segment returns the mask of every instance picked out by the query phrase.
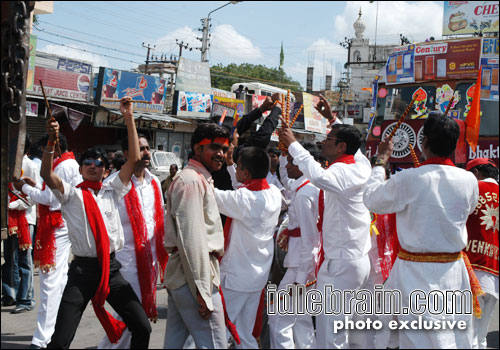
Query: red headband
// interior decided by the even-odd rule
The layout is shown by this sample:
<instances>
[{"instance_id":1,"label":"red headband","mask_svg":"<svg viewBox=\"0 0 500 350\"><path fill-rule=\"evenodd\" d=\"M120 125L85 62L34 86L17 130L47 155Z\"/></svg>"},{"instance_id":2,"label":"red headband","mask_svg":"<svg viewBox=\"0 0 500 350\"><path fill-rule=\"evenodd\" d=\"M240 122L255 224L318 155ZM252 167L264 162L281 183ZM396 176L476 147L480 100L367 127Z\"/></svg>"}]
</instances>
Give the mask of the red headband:
<instances>
[{"instance_id":1,"label":"red headband","mask_svg":"<svg viewBox=\"0 0 500 350\"><path fill-rule=\"evenodd\" d=\"M229 140L228 138L220 137L216 137L218 138L210 139L206 138L202 139L199 143L201 145L206 145L215 143L224 146L229 146Z\"/></svg>"}]
</instances>

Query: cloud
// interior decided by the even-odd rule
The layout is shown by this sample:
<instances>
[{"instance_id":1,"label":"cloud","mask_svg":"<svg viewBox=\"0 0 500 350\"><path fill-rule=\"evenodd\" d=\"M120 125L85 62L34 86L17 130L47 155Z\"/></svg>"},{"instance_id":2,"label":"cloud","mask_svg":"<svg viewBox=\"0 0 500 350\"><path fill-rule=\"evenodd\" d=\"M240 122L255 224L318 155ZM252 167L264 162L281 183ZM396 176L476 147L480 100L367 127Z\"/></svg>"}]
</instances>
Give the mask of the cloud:
<instances>
[{"instance_id":1,"label":"cloud","mask_svg":"<svg viewBox=\"0 0 500 350\"><path fill-rule=\"evenodd\" d=\"M219 59L226 59L247 62L262 59L264 56L261 50L252 43L249 39L238 33L234 27L227 24L215 26L211 39L210 55Z\"/></svg>"},{"instance_id":2,"label":"cloud","mask_svg":"<svg viewBox=\"0 0 500 350\"><path fill-rule=\"evenodd\" d=\"M173 54L178 55L179 51L179 47L176 42L176 40L183 43L191 48L201 47L201 42L196 39L196 32L192 29L187 26L184 26L168 33L164 36L154 41L153 44L156 45L155 52L162 53ZM184 50L183 53L184 56Z\"/></svg>"},{"instance_id":3,"label":"cloud","mask_svg":"<svg viewBox=\"0 0 500 350\"><path fill-rule=\"evenodd\" d=\"M83 50L87 50L91 51L92 49L84 45L80 45L77 49L73 47L69 46L64 46L50 44L37 50L59 56L73 59L79 61L91 62L94 72L96 72L97 67L101 66L106 67L110 67L110 63L105 57L101 56L88 52L82 51Z\"/></svg>"}]
</instances>

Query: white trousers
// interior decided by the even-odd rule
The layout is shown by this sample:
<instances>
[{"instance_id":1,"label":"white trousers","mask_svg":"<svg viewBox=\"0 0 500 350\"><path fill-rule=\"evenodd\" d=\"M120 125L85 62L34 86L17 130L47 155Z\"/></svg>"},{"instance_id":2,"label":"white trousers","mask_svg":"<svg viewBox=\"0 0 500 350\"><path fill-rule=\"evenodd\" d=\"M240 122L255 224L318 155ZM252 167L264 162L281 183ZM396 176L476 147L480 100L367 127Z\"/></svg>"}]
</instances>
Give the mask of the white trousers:
<instances>
[{"instance_id":1,"label":"white trousers","mask_svg":"<svg viewBox=\"0 0 500 350\"><path fill-rule=\"evenodd\" d=\"M227 313L229 318L235 325L241 342L240 345L235 343L235 349L257 349L259 348L256 340L252 334L255 323L258 306L260 301L261 291L253 292L244 292L232 290L225 287L223 282L222 287L225 300ZM227 330L228 339L230 339L230 334Z\"/></svg>"},{"instance_id":2,"label":"white trousers","mask_svg":"<svg viewBox=\"0 0 500 350\"><path fill-rule=\"evenodd\" d=\"M493 313L495 306L498 301L494 295L488 294L484 294L478 298L482 312L482 317L479 319L473 316L473 349L487 349L487 339L486 339L488 331L489 322Z\"/></svg>"},{"instance_id":3,"label":"white trousers","mask_svg":"<svg viewBox=\"0 0 500 350\"><path fill-rule=\"evenodd\" d=\"M32 339L32 344L46 348L54 331L59 307L63 292L67 282L68 266L68 262L71 245L68 235L66 226L60 230L56 230L56 263L55 268L47 273L43 273L40 269L39 277L40 285L40 299L37 317L37 327Z\"/></svg>"},{"instance_id":4,"label":"white trousers","mask_svg":"<svg viewBox=\"0 0 500 350\"><path fill-rule=\"evenodd\" d=\"M363 257L358 259L349 260L341 259L332 259L324 261L318 273L317 280L317 289L323 293L325 285L331 285L334 290L358 290L364 285L368 278L370 273L370 261L367 254ZM348 348L348 332L345 330L338 330L334 334L334 322L337 320L344 322L346 316L352 320L352 314L345 314L343 309L338 315L321 313L316 318L316 339L318 348L326 348L330 349L335 348ZM336 310L337 307L331 305L331 298L325 295L323 297L326 310Z\"/></svg>"},{"instance_id":5,"label":"white trousers","mask_svg":"<svg viewBox=\"0 0 500 350\"><path fill-rule=\"evenodd\" d=\"M288 314L284 315L274 314L269 314L270 343L271 348L280 349L309 349L316 348L316 342L313 324L311 316L307 314L301 315ZM285 290L287 285L295 284L298 267L289 267L282 280L277 290ZM298 309L306 309L302 304L304 299L298 298Z\"/></svg>"}]
</instances>

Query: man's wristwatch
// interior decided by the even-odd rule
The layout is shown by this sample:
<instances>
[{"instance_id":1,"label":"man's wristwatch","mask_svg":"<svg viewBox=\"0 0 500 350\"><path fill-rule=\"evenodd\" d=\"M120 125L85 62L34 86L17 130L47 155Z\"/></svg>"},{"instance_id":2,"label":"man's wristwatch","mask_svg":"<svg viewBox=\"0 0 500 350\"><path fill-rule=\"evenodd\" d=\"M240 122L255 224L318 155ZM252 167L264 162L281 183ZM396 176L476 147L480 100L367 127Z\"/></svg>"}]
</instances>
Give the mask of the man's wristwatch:
<instances>
[{"instance_id":1,"label":"man's wristwatch","mask_svg":"<svg viewBox=\"0 0 500 350\"><path fill-rule=\"evenodd\" d=\"M385 167L386 163L386 161L377 158L374 165L376 166L380 166Z\"/></svg>"}]
</instances>

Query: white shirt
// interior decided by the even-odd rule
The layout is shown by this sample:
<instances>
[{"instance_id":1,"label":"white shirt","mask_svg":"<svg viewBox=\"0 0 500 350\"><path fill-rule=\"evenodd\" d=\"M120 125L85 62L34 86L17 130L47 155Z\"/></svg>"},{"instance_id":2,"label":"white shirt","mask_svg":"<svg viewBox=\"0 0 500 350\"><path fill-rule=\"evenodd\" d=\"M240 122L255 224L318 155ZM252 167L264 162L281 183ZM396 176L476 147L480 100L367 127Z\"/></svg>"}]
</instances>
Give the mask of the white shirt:
<instances>
[{"instance_id":1,"label":"white shirt","mask_svg":"<svg viewBox=\"0 0 500 350\"><path fill-rule=\"evenodd\" d=\"M301 237L289 237L287 254L284 260L284 267L297 267L298 271L295 282L303 284L314 279L314 275L316 263L315 255L317 256L319 244L320 236L317 226L318 217L319 215L318 211L319 189L310 183L309 183L297 190L297 189L308 180L303 176L293 182L291 186L292 199L288 211L288 229L292 230L300 226L301 233Z\"/></svg>"},{"instance_id":2,"label":"white shirt","mask_svg":"<svg viewBox=\"0 0 500 350\"><path fill-rule=\"evenodd\" d=\"M37 182L37 188L26 184L22 186L22 191L30 197L35 202L43 205L50 206L50 211L60 210L61 208L60 202L57 200L52 191L47 186L43 192ZM54 171L54 173L65 182L73 186L77 185L83 181L82 177L79 171L80 166L76 160L72 159L68 159L58 164Z\"/></svg>"},{"instance_id":3,"label":"white shirt","mask_svg":"<svg viewBox=\"0 0 500 350\"><path fill-rule=\"evenodd\" d=\"M363 203L363 195L366 185L371 173L371 166L369 161L359 150L355 155L355 164L335 163L325 170L298 142L293 142L287 150L294 159L294 164L298 165L302 173L317 187L324 190L325 205L322 230L325 259L357 259L366 255L371 247L369 232L371 218L368 210Z\"/></svg>"},{"instance_id":4,"label":"white shirt","mask_svg":"<svg viewBox=\"0 0 500 350\"><path fill-rule=\"evenodd\" d=\"M146 169L144 179L141 184L134 174L130 180L134 183L135 189L146 225L148 239L150 243L153 256L153 265L158 261L156 250L156 242L154 237L155 229L155 203L153 179L159 187L161 203L161 208L163 208L164 202L161 193L161 186L158 178ZM123 249L116 252L116 259L125 267L131 267L136 268L135 240L129 217L125 203L125 198L122 198L118 201L117 205L123 229L124 239ZM103 181L106 183L113 181L115 177L118 177L119 172L115 172Z\"/></svg>"},{"instance_id":5,"label":"white shirt","mask_svg":"<svg viewBox=\"0 0 500 350\"><path fill-rule=\"evenodd\" d=\"M36 225L36 207L30 197L25 198L30 205L26 205L23 201L19 200L19 199L9 203L9 210L26 210L26 217L28 224L32 225ZM41 180L39 173L40 172L36 164L25 155L22 160L22 164L23 176L29 177L38 184Z\"/></svg>"},{"instance_id":6,"label":"white shirt","mask_svg":"<svg viewBox=\"0 0 500 350\"><path fill-rule=\"evenodd\" d=\"M277 224L281 206L281 195L279 189L271 184L269 189L258 191L251 191L245 188L241 188L231 191L224 191L215 189L215 196L220 213L233 219L230 230L231 240L220 265L221 279L225 279L225 285L230 289L237 291L252 292L261 291L265 286L271 266L274 252L274 230Z\"/></svg>"},{"instance_id":7,"label":"white shirt","mask_svg":"<svg viewBox=\"0 0 500 350\"><path fill-rule=\"evenodd\" d=\"M68 228L69 236L72 246L72 251L75 256L84 257L97 257L95 240L86 215L82 192L81 188L77 188L63 181L64 191L63 195L57 190L52 190L54 194L61 203L61 212L63 217L66 221ZM117 176L111 181L103 184L101 189L96 196L92 190L90 191L94 197L100 210L108 233L110 244L110 253L122 249L124 240L122 227L119 214L115 203L123 198L131 188L131 184L124 186L120 178Z\"/></svg>"}]
</instances>

